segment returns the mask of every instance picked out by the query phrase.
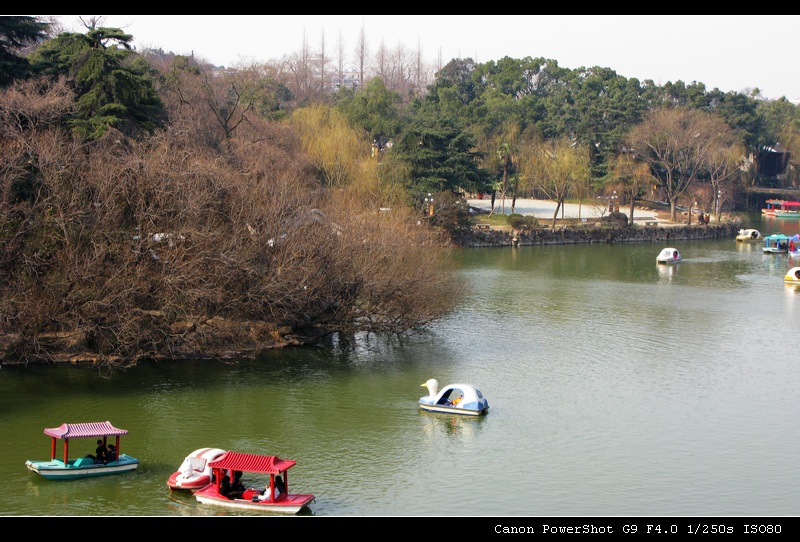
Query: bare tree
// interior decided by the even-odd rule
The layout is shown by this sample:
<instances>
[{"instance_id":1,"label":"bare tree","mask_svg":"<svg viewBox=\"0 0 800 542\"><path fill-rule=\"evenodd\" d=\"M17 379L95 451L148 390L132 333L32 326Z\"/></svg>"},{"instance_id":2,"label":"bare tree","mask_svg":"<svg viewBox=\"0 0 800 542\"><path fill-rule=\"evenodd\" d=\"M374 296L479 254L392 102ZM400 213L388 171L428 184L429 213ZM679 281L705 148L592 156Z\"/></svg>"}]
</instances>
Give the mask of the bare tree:
<instances>
[{"instance_id":1,"label":"bare tree","mask_svg":"<svg viewBox=\"0 0 800 542\"><path fill-rule=\"evenodd\" d=\"M676 222L678 201L706 170L711 151L718 147L720 134L730 131L726 123L719 117L710 113L682 108L660 108L650 112L641 123L630 131L627 139L628 147L634 151L638 158L649 164L652 179L660 188L670 205L671 220Z\"/></svg>"},{"instance_id":2,"label":"bare tree","mask_svg":"<svg viewBox=\"0 0 800 542\"><path fill-rule=\"evenodd\" d=\"M362 24L357 43L355 53L356 57L356 61L359 77L359 87L363 88L365 80L367 65L369 61L369 54L367 40L364 25Z\"/></svg>"}]
</instances>

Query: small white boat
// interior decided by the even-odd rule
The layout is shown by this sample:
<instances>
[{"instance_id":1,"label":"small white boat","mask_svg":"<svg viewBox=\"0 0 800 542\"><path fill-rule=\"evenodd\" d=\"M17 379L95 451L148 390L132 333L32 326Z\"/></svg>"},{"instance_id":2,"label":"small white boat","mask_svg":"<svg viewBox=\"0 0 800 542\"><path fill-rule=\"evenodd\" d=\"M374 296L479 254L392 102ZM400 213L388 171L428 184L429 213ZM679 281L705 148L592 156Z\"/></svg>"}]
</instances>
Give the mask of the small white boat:
<instances>
[{"instance_id":1,"label":"small white boat","mask_svg":"<svg viewBox=\"0 0 800 542\"><path fill-rule=\"evenodd\" d=\"M659 254L656 259L657 263L664 264L677 263L682 261L682 257L679 251L674 248L668 247L663 249Z\"/></svg>"},{"instance_id":2,"label":"small white boat","mask_svg":"<svg viewBox=\"0 0 800 542\"><path fill-rule=\"evenodd\" d=\"M800 284L800 267L793 267L787 271L784 277L784 282L788 284Z\"/></svg>"},{"instance_id":3,"label":"small white boat","mask_svg":"<svg viewBox=\"0 0 800 542\"><path fill-rule=\"evenodd\" d=\"M736 242L752 242L761 241L763 238L763 236L759 230L755 229L740 229L736 237Z\"/></svg>"},{"instance_id":4,"label":"small white boat","mask_svg":"<svg viewBox=\"0 0 800 542\"><path fill-rule=\"evenodd\" d=\"M427 387L429 395L419 398L419 406L423 411L478 416L486 413L489 407L488 401L477 388L471 385L459 383L447 385L439 392L439 382L435 379L429 379L420 387Z\"/></svg>"},{"instance_id":5,"label":"small white boat","mask_svg":"<svg viewBox=\"0 0 800 542\"><path fill-rule=\"evenodd\" d=\"M179 490L183 489L194 490L200 489L212 482L212 470L208 463L222 455L227 451L217 448L202 448L194 451L186 457L177 470L168 479L167 484L171 490Z\"/></svg>"}]
</instances>

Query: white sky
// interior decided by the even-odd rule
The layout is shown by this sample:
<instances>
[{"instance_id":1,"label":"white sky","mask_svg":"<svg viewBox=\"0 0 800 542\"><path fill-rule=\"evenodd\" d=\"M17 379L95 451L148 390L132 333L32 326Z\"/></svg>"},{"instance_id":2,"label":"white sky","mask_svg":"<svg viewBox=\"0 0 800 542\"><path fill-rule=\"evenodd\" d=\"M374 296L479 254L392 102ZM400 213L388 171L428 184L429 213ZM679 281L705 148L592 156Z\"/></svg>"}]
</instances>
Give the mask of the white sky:
<instances>
[{"instance_id":1,"label":"white sky","mask_svg":"<svg viewBox=\"0 0 800 542\"><path fill-rule=\"evenodd\" d=\"M708 90L747 92L754 88L760 89L763 97L800 100L800 70L798 66L800 15L391 15L107 15L104 26L117 27L134 36L135 48L160 48L167 52L196 55L214 64L231 67L243 61L278 59L301 50L304 36L311 51L319 51L324 36L326 53L332 58L341 37L346 58L351 60L362 27L371 53L382 43L391 51L401 44L411 51L421 50L425 63L435 65L441 54L442 65L453 58L472 58L478 62L530 56L556 60L562 68L602 66L628 78L651 79L657 84L680 81L704 83ZM68 31L84 31L77 15L61 15L60 19Z\"/></svg>"}]
</instances>

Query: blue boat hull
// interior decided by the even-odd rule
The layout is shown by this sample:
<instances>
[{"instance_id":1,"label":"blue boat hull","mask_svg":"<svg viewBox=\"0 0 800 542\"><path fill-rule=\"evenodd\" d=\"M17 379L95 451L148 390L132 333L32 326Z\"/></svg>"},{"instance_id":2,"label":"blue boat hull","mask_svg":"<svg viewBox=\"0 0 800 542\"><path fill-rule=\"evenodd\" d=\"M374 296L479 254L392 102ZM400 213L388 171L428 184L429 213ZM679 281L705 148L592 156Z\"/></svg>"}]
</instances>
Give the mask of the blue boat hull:
<instances>
[{"instance_id":1,"label":"blue boat hull","mask_svg":"<svg viewBox=\"0 0 800 542\"><path fill-rule=\"evenodd\" d=\"M104 464L96 464L90 461L85 462L80 459L68 462L66 466L62 460L42 461L36 461L30 460L26 461L26 467L31 471L49 480L65 480L118 474L135 470L139 465L139 460L124 454L118 460Z\"/></svg>"}]
</instances>

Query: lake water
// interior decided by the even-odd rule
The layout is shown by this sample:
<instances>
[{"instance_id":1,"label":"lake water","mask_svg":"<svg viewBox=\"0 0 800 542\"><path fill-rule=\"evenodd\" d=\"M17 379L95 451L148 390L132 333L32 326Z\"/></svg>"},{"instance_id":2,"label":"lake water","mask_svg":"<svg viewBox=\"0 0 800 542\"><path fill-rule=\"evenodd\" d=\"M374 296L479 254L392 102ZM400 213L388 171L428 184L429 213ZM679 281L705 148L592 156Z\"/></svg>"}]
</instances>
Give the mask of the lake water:
<instances>
[{"instance_id":1,"label":"lake water","mask_svg":"<svg viewBox=\"0 0 800 542\"><path fill-rule=\"evenodd\" d=\"M457 310L426 333L397 337L360 337L358 342L331 341L327 346L271 351L255 361L206 361L147 364L110 376L86 367L2 367L0 378L0 514L8 516L201 516L237 514L198 504L190 494L170 493L165 481L191 450L206 446L279 456L298 461L290 473L290 491L316 494L311 516L794 516L800 512L800 395L800 362L795 348L800 322L800 289L782 283L790 263L787 255L763 255L760 246L726 240L673 242L685 259L673 267L655 264L662 246L648 243L469 249L454 252L455 262L471 286ZM142 461L137 472L93 479L53 482L27 472L25 460L49 458L50 440L41 430L67 422L107 421L130 432L122 441L124 451ZM469 418L421 412L416 405L428 378L476 384L488 399L491 408L485 417ZM800 231L798 220L775 225L757 223L764 233ZM93 452L93 439L71 441L71 447Z\"/></svg>"}]
</instances>

